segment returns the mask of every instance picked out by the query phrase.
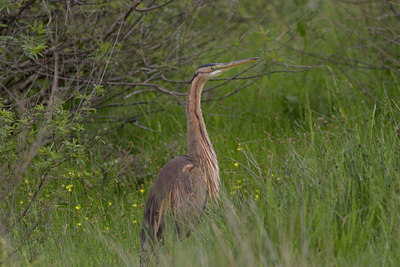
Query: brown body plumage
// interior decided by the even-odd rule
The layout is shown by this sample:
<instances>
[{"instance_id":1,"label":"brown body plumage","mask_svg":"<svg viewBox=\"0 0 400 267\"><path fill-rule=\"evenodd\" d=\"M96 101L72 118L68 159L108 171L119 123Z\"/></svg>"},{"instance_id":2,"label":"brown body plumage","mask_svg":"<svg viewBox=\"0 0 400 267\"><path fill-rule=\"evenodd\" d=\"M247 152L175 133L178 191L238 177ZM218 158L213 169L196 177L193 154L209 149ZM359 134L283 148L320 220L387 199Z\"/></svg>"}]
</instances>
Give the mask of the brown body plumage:
<instances>
[{"instance_id":1,"label":"brown body plumage","mask_svg":"<svg viewBox=\"0 0 400 267\"><path fill-rule=\"evenodd\" d=\"M216 155L207 133L200 105L201 101L201 93L205 83L209 78L217 76L223 72L236 66L256 60L258 58L252 58L228 63L213 63L200 66L196 71L191 83L186 102L188 151L188 156L178 156L166 164L155 180L147 199L142 222L141 245L142 254L152 247L156 241L160 239L167 230L171 230L179 237L187 236L198 221L205 207L207 195L214 201L218 200L220 184L218 163Z\"/></svg>"}]
</instances>

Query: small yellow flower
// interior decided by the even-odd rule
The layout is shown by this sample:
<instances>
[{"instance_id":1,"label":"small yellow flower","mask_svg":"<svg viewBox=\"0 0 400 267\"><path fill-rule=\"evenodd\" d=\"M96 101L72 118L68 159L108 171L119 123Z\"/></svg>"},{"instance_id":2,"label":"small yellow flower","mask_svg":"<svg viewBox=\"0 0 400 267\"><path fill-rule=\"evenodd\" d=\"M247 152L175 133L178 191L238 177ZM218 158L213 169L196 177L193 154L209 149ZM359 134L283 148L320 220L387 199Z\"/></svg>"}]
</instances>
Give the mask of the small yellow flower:
<instances>
[{"instance_id":1,"label":"small yellow flower","mask_svg":"<svg viewBox=\"0 0 400 267\"><path fill-rule=\"evenodd\" d=\"M124 207L125 206L124 203L121 203L121 207Z\"/></svg>"},{"instance_id":2,"label":"small yellow flower","mask_svg":"<svg viewBox=\"0 0 400 267\"><path fill-rule=\"evenodd\" d=\"M23 203L24 205L24 201L20 201L21 206Z\"/></svg>"},{"instance_id":3,"label":"small yellow flower","mask_svg":"<svg viewBox=\"0 0 400 267\"><path fill-rule=\"evenodd\" d=\"M276 180L279 181L282 179L279 177L277 177Z\"/></svg>"},{"instance_id":4,"label":"small yellow flower","mask_svg":"<svg viewBox=\"0 0 400 267\"><path fill-rule=\"evenodd\" d=\"M79 205L74 207L76 208L74 209L79 210L81 207Z\"/></svg>"},{"instance_id":5,"label":"small yellow flower","mask_svg":"<svg viewBox=\"0 0 400 267\"><path fill-rule=\"evenodd\" d=\"M145 190L144 189L140 189L140 193L144 193Z\"/></svg>"},{"instance_id":6,"label":"small yellow flower","mask_svg":"<svg viewBox=\"0 0 400 267\"><path fill-rule=\"evenodd\" d=\"M237 149L237 151L242 151L243 149L243 148L239 146Z\"/></svg>"},{"instance_id":7,"label":"small yellow flower","mask_svg":"<svg viewBox=\"0 0 400 267\"><path fill-rule=\"evenodd\" d=\"M272 172L271 176L274 177L274 174Z\"/></svg>"},{"instance_id":8,"label":"small yellow flower","mask_svg":"<svg viewBox=\"0 0 400 267\"><path fill-rule=\"evenodd\" d=\"M112 206L112 203L110 202L107 203L109 204L107 205Z\"/></svg>"},{"instance_id":9,"label":"small yellow flower","mask_svg":"<svg viewBox=\"0 0 400 267\"><path fill-rule=\"evenodd\" d=\"M80 178L81 176L79 172L77 176Z\"/></svg>"},{"instance_id":10,"label":"small yellow flower","mask_svg":"<svg viewBox=\"0 0 400 267\"><path fill-rule=\"evenodd\" d=\"M132 221L134 225L135 224L137 223L137 220L134 220Z\"/></svg>"},{"instance_id":11,"label":"small yellow flower","mask_svg":"<svg viewBox=\"0 0 400 267\"><path fill-rule=\"evenodd\" d=\"M28 184L30 182L26 179L25 178L25 183Z\"/></svg>"},{"instance_id":12,"label":"small yellow flower","mask_svg":"<svg viewBox=\"0 0 400 267\"><path fill-rule=\"evenodd\" d=\"M137 204L132 204L133 207L137 207Z\"/></svg>"},{"instance_id":13,"label":"small yellow flower","mask_svg":"<svg viewBox=\"0 0 400 267\"><path fill-rule=\"evenodd\" d=\"M87 217L85 217L85 220L89 220L89 218Z\"/></svg>"},{"instance_id":14,"label":"small yellow flower","mask_svg":"<svg viewBox=\"0 0 400 267\"><path fill-rule=\"evenodd\" d=\"M107 231L111 229L108 227L105 228L106 232Z\"/></svg>"},{"instance_id":15,"label":"small yellow flower","mask_svg":"<svg viewBox=\"0 0 400 267\"><path fill-rule=\"evenodd\" d=\"M65 178L66 176L67 175L63 174L62 177Z\"/></svg>"},{"instance_id":16,"label":"small yellow flower","mask_svg":"<svg viewBox=\"0 0 400 267\"><path fill-rule=\"evenodd\" d=\"M258 199L259 197L259 195L255 195L255 198Z\"/></svg>"},{"instance_id":17,"label":"small yellow flower","mask_svg":"<svg viewBox=\"0 0 400 267\"><path fill-rule=\"evenodd\" d=\"M235 167L238 167L239 165L236 161L234 164Z\"/></svg>"},{"instance_id":18,"label":"small yellow flower","mask_svg":"<svg viewBox=\"0 0 400 267\"><path fill-rule=\"evenodd\" d=\"M241 183L243 181L239 179L238 182L239 183Z\"/></svg>"},{"instance_id":19,"label":"small yellow flower","mask_svg":"<svg viewBox=\"0 0 400 267\"><path fill-rule=\"evenodd\" d=\"M67 173L70 175L72 175L72 172Z\"/></svg>"},{"instance_id":20,"label":"small yellow flower","mask_svg":"<svg viewBox=\"0 0 400 267\"><path fill-rule=\"evenodd\" d=\"M32 193L30 192L27 194L30 196L32 196Z\"/></svg>"},{"instance_id":21,"label":"small yellow flower","mask_svg":"<svg viewBox=\"0 0 400 267\"><path fill-rule=\"evenodd\" d=\"M79 222L78 224L77 222L77 226L81 226L83 224Z\"/></svg>"}]
</instances>

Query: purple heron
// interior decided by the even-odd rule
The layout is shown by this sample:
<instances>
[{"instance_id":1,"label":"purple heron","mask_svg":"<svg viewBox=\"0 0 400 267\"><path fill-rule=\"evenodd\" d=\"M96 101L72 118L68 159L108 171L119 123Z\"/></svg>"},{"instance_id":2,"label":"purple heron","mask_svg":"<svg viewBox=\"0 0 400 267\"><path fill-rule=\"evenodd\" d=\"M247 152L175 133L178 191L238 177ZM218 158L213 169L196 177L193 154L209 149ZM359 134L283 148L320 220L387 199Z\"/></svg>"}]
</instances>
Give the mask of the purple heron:
<instances>
[{"instance_id":1,"label":"purple heron","mask_svg":"<svg viewBox=\"0 0 400 267\"><path fill-rule=\"evenodd\" d=\"M196 70L189 89L186 102L187 128L187 155L175 157L165 165L156 178L147 198L143 216L141 238L141 253L146 253L147 249L164 235L170 228L179 237L187 236L192 228L198 221L205 207L207 196L213 201L218 200L220 187L219 169L216 154L210 141L202 114L201 105L201 95L205 81L237 66L254 61L259 58L250 58L228 63L212 63L199 66Z\"/></svg>"}]
</instances>

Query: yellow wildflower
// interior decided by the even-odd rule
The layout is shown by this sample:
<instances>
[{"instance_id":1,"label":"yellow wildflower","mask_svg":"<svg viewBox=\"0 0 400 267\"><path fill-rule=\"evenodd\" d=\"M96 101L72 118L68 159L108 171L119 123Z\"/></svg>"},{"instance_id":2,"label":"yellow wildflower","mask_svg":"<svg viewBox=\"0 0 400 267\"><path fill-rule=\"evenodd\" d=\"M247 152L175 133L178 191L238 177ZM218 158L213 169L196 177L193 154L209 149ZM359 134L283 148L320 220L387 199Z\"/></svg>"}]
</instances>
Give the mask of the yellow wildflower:
<instances>
[{"instance_id":1,"label":"yellow wildflower","mask_svg":"<svg viewBox=\"0 0 400 267\"><path fill-rule=\"evenodd\" d=\"M89 218L87 217L85 217L85 220L89 220Z\"/></svg>"},{"instance_id":2,"label":"yellow wildflower","mask_svg":"<svg viewBox=\"0 0 400 267\"><path fill-rule=\"evenodd\" d=\"M20 201L21 206L23 203L24 205L24 201Z\"/></svg>"},{"instance_id":3,"label":"yellow wildflower","mask_svg":"<svg viewBox=\"0 0 400 267\"><path fill-rule=\"evenodd\" d=\"M105 230L107 231L111 228L108 227L106 227Z\"/></svg>"},{"instance_id":4,"label":"yellow wildflower","mask_svg":"<svg viewBox=\"0 0 400 267\"><path fill-rule=\"evenodd\" d=\"M70 193L72 190L73 184L69 184L71 185L67 185L66 188L66 190L67 188Z\"/></svg>"},{"instance_id":5,"label":"yellow wildflower","mask_svg":"<svg viewBox=\"0 0 400 267\"><path fill-rule=\"evenodd\" d=\"M28 184L30 182L26 179L25 178L25 183Z\"/></svg>"},{"instance_id":6,"label":"yellow wildflower","mask_svg":"<svg viewBox=\"0 0 400 267\"><path fill-rule=\"evenodd\" d=\"M236 161L234 164L235 167L238 167L239 165Z\"/></svg>"},{"instance_id":7,"label":"yellow wildflower","mask_svg":"<svg viewBox=\"0 0 400 267\"><path fill-rule=\"evenodd\" d=\"M77 210L79 210L81 207L79 205L74 208Z\"/></svg>"},{"instance_id":8,"label":"yellow wildflower","mask_svg":"<svg viewBox=\"0 0 400 267\"><path fill-rule=\"evenodd\" d=\"M144 193L145 190L144 189L140 189L140 193Z\"/></svg>"},{"instance_id":9,"label":"yellow wildflower","mask_svg":"<svg viewBox=\"0 0 400 267\"><path fill-rule=\"evenodd\" d=\"M77 222L77 226L81 226L83 224L79 222L78 224Z\"/></svg>"},{"instance_id":10,"label":"yellow wildflower","mask_svg":"<svg viewBox=\"0 0 400 267\"><path fill-rule=\"evenodd\" d=\"M110 202L107 203L109 204L107 205L112 206L112 203Z\"/></svg>"},{"instance_id":11,"label":"yellow wildflower","mask_svg":"<svg viewBox=\"0 0 400 267\"><path fill-rule=\"evenodd\" d=\"M137 207L137 204L132 204L133 207Z\"/></svg>"},{"instance_id":12,"label":"yellow wildflower","mask_svg":"<svg viewBox=\"0 0 400 267\"><path fill-rule=\"evenodd\" d=\"M137 223L137 220L134 220L132 221L134 225L135 224Z\"/></svg>"}]
</instances>

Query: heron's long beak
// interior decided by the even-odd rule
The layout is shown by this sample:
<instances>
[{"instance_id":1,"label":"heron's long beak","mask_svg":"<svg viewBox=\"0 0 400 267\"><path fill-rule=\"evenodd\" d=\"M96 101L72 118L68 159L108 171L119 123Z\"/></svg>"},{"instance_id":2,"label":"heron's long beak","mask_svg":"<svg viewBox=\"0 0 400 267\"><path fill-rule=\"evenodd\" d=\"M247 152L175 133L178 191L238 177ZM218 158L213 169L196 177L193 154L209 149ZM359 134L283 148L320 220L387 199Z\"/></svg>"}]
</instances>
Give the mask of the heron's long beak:
<instances>
[{"instance_id":1,"label":"heron's long beak","mask_svg":"<svg viewBox=\"0 0 400 267\"><path fill-rule=\"evenodd\" d=\"M224 72L233 68L240 65L252 62L260 58L256 57L253 57L255 58L251 58L235 61L221 64L218 69L219 69Z\"/></svg>"}]
</instances>

